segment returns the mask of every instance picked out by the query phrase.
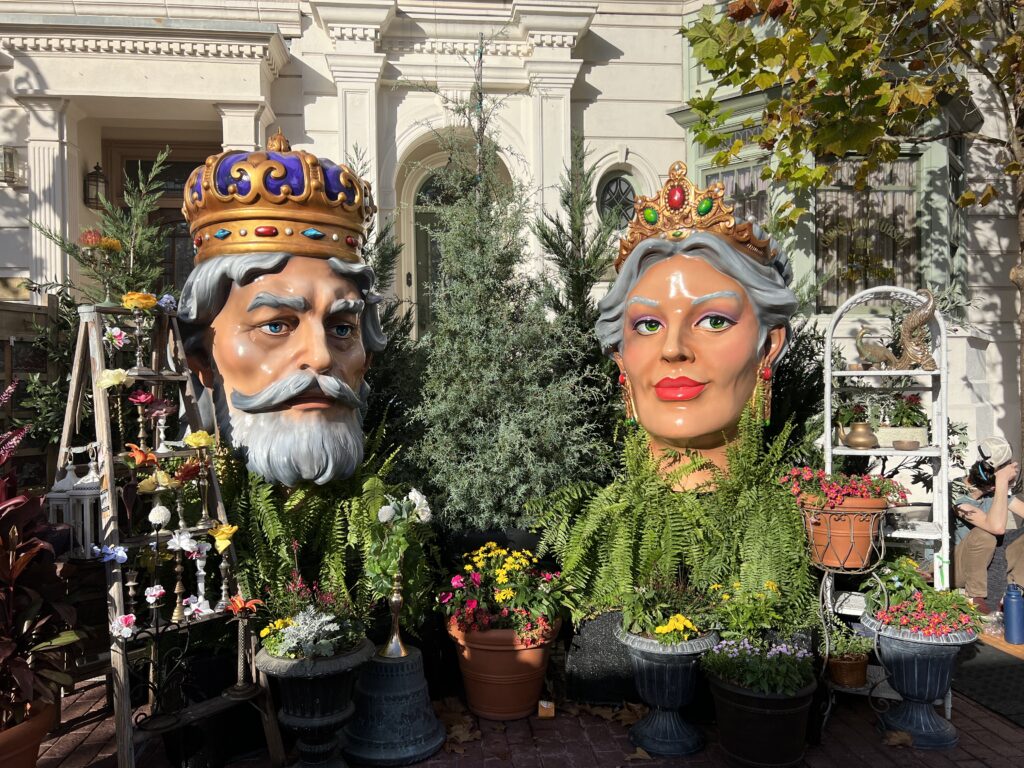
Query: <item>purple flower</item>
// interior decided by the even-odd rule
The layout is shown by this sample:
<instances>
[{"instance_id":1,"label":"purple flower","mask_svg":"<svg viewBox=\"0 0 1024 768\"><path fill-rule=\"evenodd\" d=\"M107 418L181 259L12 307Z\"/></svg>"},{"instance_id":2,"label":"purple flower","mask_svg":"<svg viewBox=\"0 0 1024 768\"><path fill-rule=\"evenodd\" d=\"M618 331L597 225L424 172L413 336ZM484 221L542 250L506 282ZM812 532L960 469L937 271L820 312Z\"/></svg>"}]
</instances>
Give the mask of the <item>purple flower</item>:
<instances>
[{"instance_id":1,"label":"purple flower","mask_svg":"<svg viewBox=\"0 0 1024 768\"><path fill-rule=\"evenodd\" d=\"M157 306L167 313L172 313L177 311L177 302L173 295L166 293L157 301Z\"/></svg>"}]
</instances>

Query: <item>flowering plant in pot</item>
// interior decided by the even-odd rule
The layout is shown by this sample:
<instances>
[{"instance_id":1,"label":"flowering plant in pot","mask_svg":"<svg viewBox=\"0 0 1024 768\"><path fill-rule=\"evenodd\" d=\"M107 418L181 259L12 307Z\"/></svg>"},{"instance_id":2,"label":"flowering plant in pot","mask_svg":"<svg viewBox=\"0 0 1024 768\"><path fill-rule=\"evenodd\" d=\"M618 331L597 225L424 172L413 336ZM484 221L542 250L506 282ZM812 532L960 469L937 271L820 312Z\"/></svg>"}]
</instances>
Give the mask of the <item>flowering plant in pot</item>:
<instances>
[{"instance_id":1,"label":"flowering plant in pot","mask_svg":"<svg viewBox=\"0 0 1024 768\"><path fill-rule=\"evenodd\" d=\"M918 393L902 394L893 394L884 411L885 415L876 433L880 446L887 447L893 445L893 441L915 441L920 445L928 445L928 426L930 422L922 404L922 398Z\"/></svg>"},{"instance_id":2,"label":"flowering plant in pot","mask_svg":"<svg viewBox=\"0 0 1024 768\"><path fill-rule=\"evenodd\" d=\"M47 527L40 500L18 496L0 504L0 752L4 757L4 768L30 768L36 764L39 745L56 720L55 690L57 685L70 685L71 679L65 674L61 650L79 640L82 636L71 627L76 617L73 609L56 599L60 589L52 545L43 539Z\"/></svg>"},{"instance_id":3,"label":"flowering plant in pot","mask_svg":"<svg viewBox=\"0 0 1024 768\"><path fill-rule=\"evenodd\" d=\"M871 564L877 554L882 518L886 509L892 504L906 502L907 490L895 480L879 475L848 475L844 473L828 473L805 466L792 468L778 480L795 496L804 514L805 528L810 546L812 563L824 568L856 572L862 571Z\"/></svg>"},{"instance_id":4,"label":"flowering plant in pot","mask_svg":"<svg viewBox=\"0 0 1024 768\"><path fill-rule=\"evenodd\" d=\"M860 622L877 633L879 657L889 676L889 682L904 701L880 715L887 729L907 731L917 748L950 748L958 742L957 732L951 723L937 715L933 706L935 700L944 698L950 687L958 652L962 646L976 641L980 631L980 617L968 598L956 591L938 591L927 583L919 570L919 565L909 557L900 557L880 568L881 583L871 580L861 587L869 589L866 611Z\"/></svg>"},{"instance_id":5,"label":"flowering plant in pot","mask_svg":"<svg viewBox=\"0 0 1024 768\"><path fill-rule=\"evenodd\" d=\"M692 701L700 655L716 644L720 636L712 628L714 622L710 602L705 596L676 583L655 583L645 587L637 587L623 600L623 624L616 636L629 653L635 685L642 699L651 708L647 715L630 728L630 738L633 744L652 754L673 756L691 754L703 748L704 739L700 731L680 716L679 709Z\"/></svg>"},{"instance_id":6,"label":"flowering plant in pot","mask_svg":"<svg viewBox=\"0 0 1024 768\"><path fill-rule=\"evenodd\" d=\"M373 655L374 647L366 637L362 625L355 616L345 590L307 583L299 573L297 564L298 542L293 542L292 551L296 566L284 588L267 596L266 624L259 632L262 646L255 659L257 669L277 681L281 704L279 719L282 725L299 731L298 749L303 758L311 763L322 762L335 752L338 745L337 730L354 712L352 695L357 667Z\"/></svg>"},{"instance_id":7,"label":"flowering plant in pot","mask_svg":"<svg viewBox=\"0 0 1024 768\"><path fill-rule=\"evenodd\" d=\"M827 659L827 666L830 678L835 685L847 688L857 689L862 688L867 684L867 670L869 655L874 649L874 642L873 638L857 634L840 618L831 612L826 612L826 625L819 650L823 658Z\"/></svg>"},{"instance_id":8,"label":"flowering plant in pot","mask_svg":"<svg viewBox=\"0 0 1024 768\"><path fill-rule=\"evenodd\" d=\"M781 627L779 607L783 601L779 586L770 579L755 589L735 580L729 585L714 584L711 588L717 599L714 609L723 639L701 657L701 665L708 676L717 716L721 746L730 762L739 765L788 766L802 764L808 714L815 687L812 652L793 641L785 639L785 629Z\"/></svg>"},{"instance_id":9,"label":"flowering plant in pot","mask_svg":"<svg viewBox=\"0 0 1024 768\"><path fill-rule=\"evenodd\" d=\"M538 559L528 550L507 550L492 541L465 555L463 569L449 578L450 587L438 594L439 607L448 617L448 631L457 644L461 669L470 710L489 719L513 719L525 717L536 709L547 666L549 644L559 631L561 610L567 603L567 590L559 572L541 568Z\"/></svg>"}]
</instances>

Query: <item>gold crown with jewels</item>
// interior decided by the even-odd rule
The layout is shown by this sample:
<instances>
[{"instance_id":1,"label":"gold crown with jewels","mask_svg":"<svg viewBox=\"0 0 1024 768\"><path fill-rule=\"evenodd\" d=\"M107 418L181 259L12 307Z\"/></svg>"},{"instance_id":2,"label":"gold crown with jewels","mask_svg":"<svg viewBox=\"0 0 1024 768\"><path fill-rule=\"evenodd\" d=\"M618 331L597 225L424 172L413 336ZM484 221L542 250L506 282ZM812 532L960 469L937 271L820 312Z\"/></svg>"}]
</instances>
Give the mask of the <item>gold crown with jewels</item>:
<instances>
[{"instance_id":1,"label":"gold crown with jewels","mask_svg":"<svg viewBox=\"0 0 1024 768\"><path fill-rule=\"evenodd\" d=\"M681 241L698 231L709 232L726 240L736 249L763 265L771 264L778 252L770 246L770 238L761 239L753 235L753 224L749 222L737 223L733 214L734 207L724 204L725 187L718 182L703 190L697 188L687 177L687 169L684 163L677 161L670 166L668 179L655 197L637 196L634 202L635 213L624 238L620 239L619 252L614 264L617 273L637 244L648 238L656 237L672 241Z\"/></svg>"},{"instance_id":2,"label":"gold crown with jewels","mask_svg":"<svg viewBox=\"0 0 1024 768\"><path fill-rule=\"evenodd\" d=\"M196 264L214 257L279 251L320 258L336 257L349 262L360 262L368 224L376 211L370 185L346 165L337 164L300 150L294 152L280 130L268 140L265 150L252 152L229 150L207 158L205 164L192 172L185 189L183 212L193 238Z\"/></svg>"}]
</instances>

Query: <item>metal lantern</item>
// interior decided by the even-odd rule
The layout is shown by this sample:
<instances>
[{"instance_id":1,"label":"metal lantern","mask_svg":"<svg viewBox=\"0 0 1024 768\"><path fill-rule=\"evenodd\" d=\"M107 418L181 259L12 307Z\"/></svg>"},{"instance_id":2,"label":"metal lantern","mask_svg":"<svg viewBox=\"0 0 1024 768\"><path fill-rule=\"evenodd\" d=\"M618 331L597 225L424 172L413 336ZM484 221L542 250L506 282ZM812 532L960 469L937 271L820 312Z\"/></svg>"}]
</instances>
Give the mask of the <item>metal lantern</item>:
<instances>
[{"instance_id":1,"label":"metal lantern","mask_svg":"<svg viewBox=\"0 0 1024 768\"><path fill-rule=\"evenodd\" d=\"M8 184L13 184L17 183L20 177L20 170L18 166L18 155L17 150L14 146L6 145L0 145L0 180Z\"/></svg>"},{"instance_id":2,"label":"metal lantern","mask_svg":"<svg viewBox=\"0 0 1024 768\"><path fill-rule=\"evenodd\" d=\"M91 547L101 538L101 476L98 471L94 448L90 453L88 472L76 481L69 493L70 522L74 530L76 542L71 555L78 557L92 557Z\"/></svg>"},{"instance_id":3,"label":"metal lantern","mask_svg":"<svg viewBox=\"0 0 1024 768\"><path fill-rule=\"evenodd\" d=\"M87 207L95 209L102 209L102 199L105 199L107 194L107 179L99 163L97 163L92 171L87 174L84 179L84 202Z\"/></svg>"},{"instance_id":4,"label":"metal lantern","mask_svg":"<svg viewBox=\"0 0 1024 768\"><path fill-rule=\"evenodd\" d=\"M46 499L49 521L54 524L70 522L70 502L69 493L78 479L75 469L72 452L68 451L66 464L63 469L59 472L60 476L46 495Z\"/></svg>"}]
</instances>

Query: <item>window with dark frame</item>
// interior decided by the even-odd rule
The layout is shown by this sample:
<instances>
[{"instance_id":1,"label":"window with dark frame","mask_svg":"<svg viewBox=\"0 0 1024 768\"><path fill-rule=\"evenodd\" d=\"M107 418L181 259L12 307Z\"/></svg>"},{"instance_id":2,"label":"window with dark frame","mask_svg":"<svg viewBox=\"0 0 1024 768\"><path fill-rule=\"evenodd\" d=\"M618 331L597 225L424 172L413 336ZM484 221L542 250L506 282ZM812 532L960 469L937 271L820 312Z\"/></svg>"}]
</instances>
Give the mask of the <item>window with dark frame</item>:
<instances>
[{"instance_id":1,"label":"window with dark frame","mask_svg":"<svg viewBox=\"0 0 1024 768\"><path fill-rule=\"evenodd\" d=\"M600 187L598 198L598 211L602 218L612 217L621 229L625 229L633 218L635 214L634 204L635 196L634 186L628 176L624 174L617 174L604 181Z\"/></svg>"}]
</instances>

